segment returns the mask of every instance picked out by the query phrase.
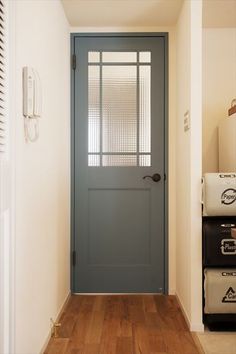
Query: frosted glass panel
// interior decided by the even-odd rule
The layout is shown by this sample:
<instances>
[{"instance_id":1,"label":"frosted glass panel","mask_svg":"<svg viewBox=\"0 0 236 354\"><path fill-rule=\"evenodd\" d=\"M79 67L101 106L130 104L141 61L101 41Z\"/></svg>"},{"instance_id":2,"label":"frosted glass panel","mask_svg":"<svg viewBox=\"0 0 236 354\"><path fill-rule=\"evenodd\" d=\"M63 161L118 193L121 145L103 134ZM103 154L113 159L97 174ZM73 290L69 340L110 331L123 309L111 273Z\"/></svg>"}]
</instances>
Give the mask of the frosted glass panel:
<instances>
[{"instance_id":1,"label":"frosted glass panel","mask_svg":"<svg viewBox=\"0 0 236 354\"><path fill-rule=\"evenodd\" d=\"M100 53L98 52L94 52L90 51L89 53L88 51L88 61L89 63L94 62L99 62L100 60Z\"/></svg>"},{"instance_id":2,"label":"frosted glass panel","mask_svg":"<svg viewBox=\"0 0 236 354\"><path fill-rule=\"evenodd\" d=\"M102 55L102 61L105 62L132 62L136 63L137 61L137 53L135 52L103 52Z\"/></svg>"},{"instance_id":3,"label":"frosted glass panel","mask_svg":"<svg viewBox=\"0 0 236 354\"><path fill-rule=\"evenodd\" d=\"M88 166L100 166L100 155L88 155Z\"/></svg>"},{"instance_id":4,"label":"frosted glass panel","mask_svg":"<svg viewBox=\"0 0 236 354\"><path fill-rule=\"evenodd\" d=\"M89 66L88 69L88 153L96 152L100 152L100 70L99 66Z\"/></svg>"},{"instance_id":5,"label":"frosted glass panel","mask_svg":"<svg viewBox=\"0 0 236 354\"><path fill-rule=\"evenodd\" d=\"M103 153L110 152L136 152L137 148L137 70L137 66L120 66L103 66L103 73L102 89L103 95L102 108L103 116L102 120L103 130Z\"/></svg>"},{"instance_id":6,"label":"frosted glass panel","mask_svg":"<svg viewBox=\"0 0 236 354\"><path fill-rule=\"evenodd\" d=\"M140 52L139 55L139 61L142 62L150 63L151 61L151 52Z\"/></svg>"},{"instance_id":7,"label":"frosted glass panel","mask_svg":"<svg viewBox=\"0 0 236 354\"><path fill-rule=\"evenodd\" d=\"M100 51L92 51L88 53L89 64L88 67L88 166L151 166L151 52L145 51L139 53L139 64L137 61L137 52L102 52L102 62L100 62ZM132 63L129 65L124 63Z\"/></svg>"},{"instance_id":8,"label":"frosted glass panel","mask_svg":"<svg viewBox=\"0 0 236 354\"><path fill-rule=\"evenodd\" d=\"M103 155L102 158L102 165L105 166L137 166L137 159L136 155Z\"/></svg>"},{"instance_id":9,"label":"frosted glass panel","mask_svg":"<svg viewBox=\"0 0 236 354\"><path fill-rule=\"evenodd\" d=\"M151 156L149 155L140 155L139 158L139 166L151 166Z\"/></svg>"},{"instance_id":10,"label":"frosted glass panel","mask_svg":"<svg viewBox=\"0 0 236 354\"><path fill-rule=\"evenodd\" d=\"M139 91L140 96L139 105L139 110L140 114L139 121L139 148L140 152L144 152L149 153L151 152L151 111L150 113L151 101L150 93L151 87L151 66L140 66L140 70Z\"/></svg>"}]
</instances>

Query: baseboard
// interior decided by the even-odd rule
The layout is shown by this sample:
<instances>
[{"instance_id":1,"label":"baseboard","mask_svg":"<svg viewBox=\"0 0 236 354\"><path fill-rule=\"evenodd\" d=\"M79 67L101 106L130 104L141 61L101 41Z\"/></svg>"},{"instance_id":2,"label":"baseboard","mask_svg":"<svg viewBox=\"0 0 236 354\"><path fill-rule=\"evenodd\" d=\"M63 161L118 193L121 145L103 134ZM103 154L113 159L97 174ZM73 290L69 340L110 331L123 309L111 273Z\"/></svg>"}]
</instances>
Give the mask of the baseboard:
<instances>
[{"instance_id":1,"label":"baseboard","mask_svg":"<svg viewBox=\"0 0 236 354\"><path fill-rule=\"evenodd\" d=\"M180 307L186 322L189 329L190 331L191 324L186 311L181 301L179 296L178 295L176 291L175 295L178 303Z\"/></svg>"},{"instance_id":2,"label":"baseboard","mask_svg":"<svg viewBox=\"0 0 236 354\"><path fill-rule=\"evenodd\" d=\"M176 293L175 289L169 289L168 294L169 295L176 295Z\"/></svg>"},{"instance_id":3,"label":"baseboard","mask_svg":"<svg viewBox=\"0 0 236 354\"><path fill-rule=\"evenodd\" d=\"M192 332L204 332L204 325L201 323L191 323L191 322L183 305L180 299L180 298L176 292L175 294L176 298L179 305L181 309L186 322L188 327L191 333Z\"/></svg>"},{"instance_id":4,"label":"baseboard","mask_svg":"<svg viewBox=\"0 0 236 354\"><path fill-rule=\"evenodd\" d=\"M55 322L58 322L61 316L65 309L65 307L66 307L71 296L71 292L69 292L64 301L60 309L59 310L55 320ZM44 344L40 352L40 354L44 354L45 351L48 345L51 338L51 329L50 331L44 342Z\"/></svg>"},{"instance_id":5,"label":"baseboard","mask_svg":"<svg viewBox=\"0 0 236 354\"><path fill-rule=\"evenodd\" d=\"M204 332L204 325L200 323L192 323L190 326L190 331L193 332L197 332L201 333Z\"/></svg>"}]
</instances>

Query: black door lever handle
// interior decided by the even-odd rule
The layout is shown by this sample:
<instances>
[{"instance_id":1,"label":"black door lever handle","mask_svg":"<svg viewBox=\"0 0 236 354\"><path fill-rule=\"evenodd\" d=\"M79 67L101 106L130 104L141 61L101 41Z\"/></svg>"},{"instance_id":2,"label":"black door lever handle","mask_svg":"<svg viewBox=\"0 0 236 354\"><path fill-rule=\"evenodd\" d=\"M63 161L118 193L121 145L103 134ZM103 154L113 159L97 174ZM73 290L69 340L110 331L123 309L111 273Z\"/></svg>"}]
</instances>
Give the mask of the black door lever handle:
<instances>
[{"instance_id":1,"label":"black door lever handle","mask_svg":"<svg viewBox=\"0 0 236 354\"><path fill-rule=\"evenodd\" d=\"M143 179L150 178L155 182L159 182L161 179L161 178L160 174L156 173L151 176L147 175L143 177Z\"/></svg>"}]
</instances>

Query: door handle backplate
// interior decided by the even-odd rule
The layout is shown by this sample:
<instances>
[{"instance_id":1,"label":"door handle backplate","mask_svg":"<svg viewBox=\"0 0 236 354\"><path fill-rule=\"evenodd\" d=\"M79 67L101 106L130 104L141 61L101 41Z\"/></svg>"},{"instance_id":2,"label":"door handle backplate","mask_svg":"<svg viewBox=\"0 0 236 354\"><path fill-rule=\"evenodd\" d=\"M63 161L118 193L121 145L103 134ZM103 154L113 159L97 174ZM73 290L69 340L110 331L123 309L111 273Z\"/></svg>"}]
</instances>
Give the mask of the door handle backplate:
<instances>
[{"instance_id":1,"label":"door handle backplate","mask_svg":"<svg viewBox=\"0 0 236 354\"><path fill-rule=\"evenodd\" d=\"M144 176L143 179L150 178L155 182L159 182L161 179L161 175L158 173L153 174L152 176L148 175Z\"/></svg>"}]
</instances>

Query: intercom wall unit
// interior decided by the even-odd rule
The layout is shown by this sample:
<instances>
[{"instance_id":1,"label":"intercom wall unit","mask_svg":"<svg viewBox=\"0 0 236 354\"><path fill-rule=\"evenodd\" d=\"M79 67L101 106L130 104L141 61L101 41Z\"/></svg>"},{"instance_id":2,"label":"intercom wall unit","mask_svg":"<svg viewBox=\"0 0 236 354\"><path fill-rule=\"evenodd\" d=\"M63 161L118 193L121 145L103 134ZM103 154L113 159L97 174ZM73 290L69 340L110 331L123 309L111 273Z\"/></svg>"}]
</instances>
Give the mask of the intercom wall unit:
<instances>
[{"instance_id":1,"label":"intercom wall unit","mask_svg":"<svg viewBox=\"0 0 236 354\"><path fill-rule=\"evenodd\" d=\"M36 70L30 67L24 67L23 70L23 115L30 118L37 117L41 116L41 88L39 76Z\"/></svg>"},{"instance_id":2,"label":"intercom wall unit","mask_svg":"<svg viewBox=\"0 0 236 354\"><path fill-rule=\"evenodd\" d=\"M37 71L30 67L24 67L23 70L23 114L25 118L25 134L26 140L35 141L38 137L38 122L37 118L41 116L42 106L42 96L40 79ZM31 119L33 119L34 125L34 134L32 137L32 127L29 127Z\"/></svg>"}]
</instances>

